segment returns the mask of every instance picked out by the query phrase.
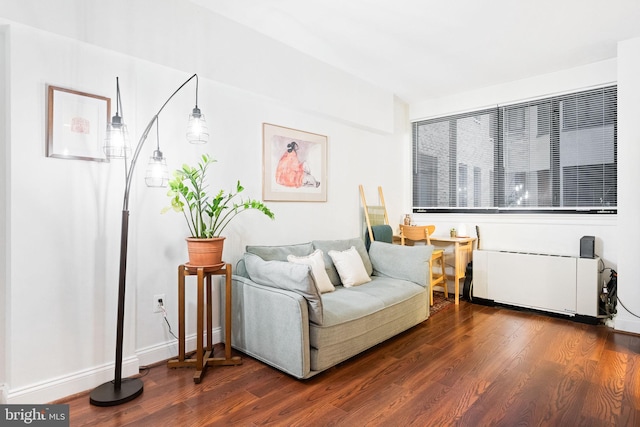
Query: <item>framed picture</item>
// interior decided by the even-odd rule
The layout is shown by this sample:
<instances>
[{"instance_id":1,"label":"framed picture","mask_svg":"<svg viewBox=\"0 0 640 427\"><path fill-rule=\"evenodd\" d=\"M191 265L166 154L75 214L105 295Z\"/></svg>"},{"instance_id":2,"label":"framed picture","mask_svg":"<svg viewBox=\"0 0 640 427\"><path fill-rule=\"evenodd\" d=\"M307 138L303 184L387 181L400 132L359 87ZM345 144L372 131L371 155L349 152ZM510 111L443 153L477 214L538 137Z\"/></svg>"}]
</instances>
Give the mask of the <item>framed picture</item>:
<instances>
[{"instance_id":1,"label":"framed picture","mask_svg":"<svg viewBox=\"0 0 640 427\"><path fill-rule=\"evenodd\" d=\"M263 199L267 201L313 201L326 202L327 198L327 137L321 135L271 124L263 123Z\"/></svg>"},{"instance_id":2,"label":"framed picture","mask_svg":"<svg viewBox=\"0 0 640 427\"><path fill-rule=\"evenodd\" d=\"M104 162L109 161L103 150L106 129L110 116L110 99L105 97L52 86L48 86L48 98L46 155L49 157L88 160Z\"/></svg>"}]
</instances>

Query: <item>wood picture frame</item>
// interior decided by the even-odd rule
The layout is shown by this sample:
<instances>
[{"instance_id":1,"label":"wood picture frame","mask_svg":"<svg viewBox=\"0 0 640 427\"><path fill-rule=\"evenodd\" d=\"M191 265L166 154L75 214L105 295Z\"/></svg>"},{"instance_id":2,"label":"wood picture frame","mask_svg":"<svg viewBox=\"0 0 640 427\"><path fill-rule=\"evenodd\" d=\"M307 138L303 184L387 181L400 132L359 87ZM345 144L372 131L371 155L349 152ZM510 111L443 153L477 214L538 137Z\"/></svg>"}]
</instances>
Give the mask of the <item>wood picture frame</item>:
<instances>
[{"instance_id":1,"label":"wood picture frame","mask_svg":"<svg viewBox=\"0 0 640 427\"><path fill-rule=\"evenodd\" d=\"M55 86L48 85L46 153L47 157L108 162L109 160L103 150L104 139L106 135L106 129L110 116L110 98Z\"/></svg>"},{"instance_id":2,"label":"wood picture frame","mask_svg":"<svg viewBox=\"0 0 640 427\"><path fill-rule=\"evenodd\" d=\"M327 202L327 136L267 123L263 123L263 200L268 201L284 201Z\"/></svg>"}]
</instances>

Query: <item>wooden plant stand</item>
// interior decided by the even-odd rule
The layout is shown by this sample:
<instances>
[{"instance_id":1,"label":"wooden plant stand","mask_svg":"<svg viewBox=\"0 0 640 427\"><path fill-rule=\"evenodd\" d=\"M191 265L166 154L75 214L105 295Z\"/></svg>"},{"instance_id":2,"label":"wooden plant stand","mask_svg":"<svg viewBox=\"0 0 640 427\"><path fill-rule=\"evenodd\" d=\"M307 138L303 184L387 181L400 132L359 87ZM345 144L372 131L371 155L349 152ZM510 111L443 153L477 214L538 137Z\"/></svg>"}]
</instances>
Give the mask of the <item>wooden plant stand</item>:
<instances>
[{"instance_id":1,"label":"wooden plant stand","mask_svg":"<svg viewBox=\"0 0 640 427\"><path fill-rule=\"evenodd\" d=\"M178 358L168 361L168 368L193 367L197 368L193 377L194 383L200 383L208 366L220 365L238 365L242 363L241 358L237 356L231 357L231 285L232 269L231 264L223 263L222 265L210 266L191 266L187 264L181 264L178 268L178 293L179 343ZM225 307L225 357L213 357L212 328L212 275L225 275L226 296ZM185 330L185 276L197 275L197 332L196 336L197 346L196 353L189 358L185 358L185 347L186 343ZM206 321L207 343L204 347L205 291L206 289Z\"/></svg>"}]
</instances>

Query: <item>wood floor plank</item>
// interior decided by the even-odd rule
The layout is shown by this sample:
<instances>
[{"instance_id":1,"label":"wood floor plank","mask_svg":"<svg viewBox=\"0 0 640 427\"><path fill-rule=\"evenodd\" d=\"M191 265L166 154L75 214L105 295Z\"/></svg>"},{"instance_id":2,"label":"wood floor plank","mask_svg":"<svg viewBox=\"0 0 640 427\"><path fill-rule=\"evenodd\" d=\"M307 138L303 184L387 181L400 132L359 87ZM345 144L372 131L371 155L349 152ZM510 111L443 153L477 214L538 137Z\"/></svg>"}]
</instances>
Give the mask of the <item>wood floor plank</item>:
<instances>
[{"instance_id":1,"label":"wood floor plank","mask_svg":"<svg viewBox=\"0 0 640 427\"><path fill-rule=\"evenodd\" d=\"M146 388L141 397L120 406L104 408L91 406L86 392L54 403L69 403L71 426L252 426L265 425L288 426L506 426L525 425L548 426L640 426L640 337L616 332L604 326L585 325L536 313L472 304L462 301L459 306L447 308L419 325L307 380L298 380L250 357L236 352L243 360L242 365L210 367L200 384L192 382L193 369L169 369L162 363L140 373ZM216 345L216 353L223 353L223 345Z\"/></svg>"},{"instance_id":2,"label":"wood floor plank","mask_svg":"<svg viewBox=\"0 0 640 427\"><path fill-rule=\"evenodd\" d=\"M625 352L616 352L606 349L597 369L592 378L592 386L584 406L584 411L586 415L602 422L614 425L621 413L622 398L624 390L626 368L628 356Z\"/></svg>"},{"instance_id":3,"label":"wood floor plank","mask_svg":"<svg viewBox=\"0 0 640 427\"><path fill-rule=\"evenodd\" d=\"M441 405L446 405L447 400L447 393L451 388L429 380L423 382L414 389L403 388L409 392L400 404L380 416L381 425L400 426L421 426L436 425L431 423L432 412Z\"/></svg>"},{"instance_id":4,"label":"wood floor plank","mask_svg":"<svg viewBox=\"0 0 640 427\"><path fill-rule=\"evenodd\" d=\"M511 406L517 404L521 400L522 391L525 387L529 378L527 374L517 370L509 373L505 372L490 383L485 391L462 415L459 421L459 425L464 426L492 426L511 425L506 423L505 419Z\"/></svg>"},{"instance_id":5,"label":"wood floor plank","mask_svg":"<svg viewBox=\"0 0 640 427\"><path fill-rule=\"evenodd\" d=\"M622 400L621 411L618 422L625 425L640 425L640 358L636 357L629 357L627 361ZM637 350L632 341L631 346L635 354L638 354Z\"/></svg>"}]
</instances>

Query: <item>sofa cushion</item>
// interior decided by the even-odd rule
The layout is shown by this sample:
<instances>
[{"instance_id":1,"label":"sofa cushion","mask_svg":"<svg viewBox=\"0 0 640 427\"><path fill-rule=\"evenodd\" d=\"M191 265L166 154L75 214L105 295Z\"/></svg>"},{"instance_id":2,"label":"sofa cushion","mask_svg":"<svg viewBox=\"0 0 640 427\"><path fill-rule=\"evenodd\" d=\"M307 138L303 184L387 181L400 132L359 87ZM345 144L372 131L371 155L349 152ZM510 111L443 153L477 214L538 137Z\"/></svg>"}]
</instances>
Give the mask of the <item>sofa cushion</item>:
<instances>
[{"instance_id":1,"label":"sofa cushion","mask_svg":"<svg viewBox=\"0 0 640 427\"><path fill-rule=\"evenodd\" d=\"M372 281L365 269L362 259L353 245L350 249L343 251L330 250L329 254L339 275L341 281L344 287L348 287L357 286Z\"/></svg>"},{"instance_id":2,"label":"sofa cushion","mask_svg":"<svg viewBox=\"0 0 640 427\"><path fill-rule=\"evenodd\" d=\"M344 360L356 353L372 346L428 318L428 294L423 287L412 282L381 276L373 276L371 282L352 288L337 287L335 292L323 295L323 325L310 324L309 335L311 350L311 370L321 370L333 365L338 361Z\"/></svg>"},{"instance_id":3,"label":"sofa cushion","mask_svg":"<svg viewBox=\"0 0 640 427\"><path fill-rule=\"evenodd\" d=\"M314 250L313 243L306 243L289 245L271 246L246 246L246 252L257 255L266 261L270 261L274 260L281 261L287 261L287 256L291 254L295 256L306 256L311 254Z\"/></svg>"},{"instance_id":4,"label":"sofa cushion","mask_svg":"<svg viewBox=\"0 0 640 427\"><path fill-rule=\"evenodd\" d=\"M342 287L337 287L335 292L323 296L323 323L324 329L356 320L368 315L375 311L381 310L410 299L416 295L425 292L424 288L408 281L374 276L371 282L355 287L348 288Z\"/></svg>"},{"instance_id":5,"label":"sofa cushion","mask_svg":"<svg viewBox=\"0 0 640 427\"><path fill-rule=\"evenodd\" d=\"M433 245L423 245L409 246L395 245L383 242L373 241L370 246L369 255L373 266L374 274L381 275L404 280L408 280L425 287L428 281L429 267L429 261L431 257L433 249Z\"/></svg>"},{"instance_id":6,"label":"sofa cushion","mask_svg":"<svg viewBox=\"0 0 640 427\"><path fill-rule=\"evenodd\" d=\"M335 290L334 286L331 282L326 272L322 250L316 249L311 255L305 256L296 256L290 253L286 258L290 262L309 265L312 269L312 273L319 291L322 293L331 292Z\"/></svg>"},{"instance_id":7,"label":"sofa cushion","mask_svg":"<svg viewBox=\"0 0 640 427\"><path fill-rule=\"evenodd\" d=\"M335 240L315 240L312 242L314 249L322 249L324 256L324 260L328 276L333 284L336 286L341 284L340 277L335 267L331 258L328 254L329 250L343 251L348 249L353 245L362 259L366 271L369 276L372 274L373 270L369 256L365 247L364 242L361 238L351 238L353 239Z\"/></svg>"},{"instance_id":8,"label":"sofa cushion","mask_svg":"<svg viewBox=\"0 0 640 427\"><path fill-rule=\"evenodd\" d=\"M252 281L265 286L289 290L297 293L304 297L307 302L309 310L309 320L321 326L323 322L323 306L322 299L311 273L311 268L309 265L293 263L275 260L267 261L256 255L249 253L245 253L244 258L245 267Z\"/></svg>"}]
</instances>

